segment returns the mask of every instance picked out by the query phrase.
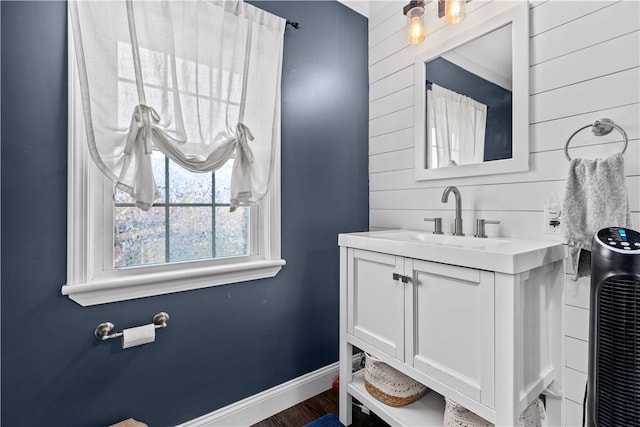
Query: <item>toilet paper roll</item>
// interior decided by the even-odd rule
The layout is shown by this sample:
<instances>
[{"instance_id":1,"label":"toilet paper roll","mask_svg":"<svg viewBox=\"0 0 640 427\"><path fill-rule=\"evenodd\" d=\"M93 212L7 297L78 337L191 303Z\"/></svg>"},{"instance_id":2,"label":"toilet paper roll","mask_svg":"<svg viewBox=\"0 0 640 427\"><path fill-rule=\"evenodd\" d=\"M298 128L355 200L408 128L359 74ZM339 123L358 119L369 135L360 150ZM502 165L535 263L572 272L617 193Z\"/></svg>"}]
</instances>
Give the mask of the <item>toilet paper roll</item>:
<instances>
[{"instance_id":1,"label":"toilet paper roll","mask_svg":"<svg viewBox=\"0 0 640 427\"><path fill-rule=\"evenodd\" d=\"M151 324L141 326L127 329L123 329L122 342L122 348L124 349L132 347L137 346L155 341L155 326Z\"/></svg>"}]
</instances>

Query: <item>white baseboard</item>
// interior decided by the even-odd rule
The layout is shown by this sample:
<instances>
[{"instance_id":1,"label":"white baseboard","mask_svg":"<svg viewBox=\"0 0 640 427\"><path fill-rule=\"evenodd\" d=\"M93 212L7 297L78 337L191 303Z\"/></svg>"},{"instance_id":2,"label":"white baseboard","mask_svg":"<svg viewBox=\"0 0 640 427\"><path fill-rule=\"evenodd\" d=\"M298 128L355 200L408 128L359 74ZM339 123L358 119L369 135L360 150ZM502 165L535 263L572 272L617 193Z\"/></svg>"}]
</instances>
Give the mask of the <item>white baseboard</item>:
<instances>
[{"instance_id":1,"label":"white baseboard","mask_svg":"<svg viewBox=\"0 0 640 427\"><path fill-rule=\"evenodd\" d=\"M333 380L338 376L340 365L336 362L308 374L304 375L260 393L247 398L182 424L176 427L203 427L222 426L226 427L239 426L249 426L325 391L331 388Z\"/></svg>"}]
</instances>

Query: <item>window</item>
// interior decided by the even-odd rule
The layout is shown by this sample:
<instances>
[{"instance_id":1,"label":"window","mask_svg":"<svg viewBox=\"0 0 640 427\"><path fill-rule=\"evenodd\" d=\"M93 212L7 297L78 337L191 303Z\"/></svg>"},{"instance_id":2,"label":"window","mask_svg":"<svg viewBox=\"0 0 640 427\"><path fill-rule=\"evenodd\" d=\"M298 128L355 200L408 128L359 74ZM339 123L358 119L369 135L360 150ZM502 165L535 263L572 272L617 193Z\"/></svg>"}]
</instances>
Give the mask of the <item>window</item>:
<instances>
[{"instance_id":1,"label":"window","mask_svg":"<svg viewBox=\"0 0 640 427\"><path fill-rule=\"evenodd\" d=\"M179 166L158 151L154 151L152 165L155 181L159 188L160 197L149 211L143 211L137 208L132 197L120 189L115 188L114 205L113 267L119 268L227 257L247 256L254 252L250 245L250 207L240 207L234 212L229 212L230 188L232 161L227 162L223 167L212 173L193 173ZM177 73L192 72L197 68L206 84L197 91L180 91L182 99L189 99L186 105L208 111L212 119L217 117L214 112L228 108L232 109L236 115L239 107L242 76L238 74L227 80L235 83L230 92L235 94L228 102L213 96L213 80L215 75L208 66L177 58ZM158 105L172 96L172 81L169 77L169 55L147 49L141 48L142 67L154 70L150 73L153 78L144 82L145 92L152 105ZM128 105L136 102L129 99L136 91L135 81L128 78L131 74L131 44L119 42L117 48L118 73L117 80L118 100L122 101L118 106L118 128L126 129L130 121ZM197 120L188 120L185 124L187 135L199 135L204 131Z\"/></svg>"},{"instance_id":2,"label":"window","mask_svg":"<svg viewBox=\"0 0 640 427\"><path fill-rule=\"evenodd\" d=\"M154 174L162 196L147 212L138 209L130 196L119 189L115 190L114 208L113 263L114 268L120 268L217 258L246 256L251 254L250 207L240 207L234 212L229 212L229 190L231 171L230 161L214 173L192 173L180 167L157 151L153 155Z\"/></svg>"},{"instance_id":3,"label":"window","mask_svg":"<svg viewBox=\"0 0 640 427\"><path fill-rule=\"evenodd\" d=\"M68 253L67 281L61 292L82 305L91 305L275 276L285 263L280 257L280 192L278 143L274 171L267 194L259 206L239 207L232 213L229 208L229 192L232 160L212 173L192 173L175 164L161 153L154 151L152 158L153 173L161 196L147 212L138 209L130 196L114 186L98 169L89 157L73 43L70 33L69 52L69 126ZM136 82L125 80L119 72L111 86L118 91L118 99L128 96ZM210 96L191 97L198 108L208 108L211 114L220 101ZM152 82L145 82L148 98L171 96ZM117 108L117 125L128 127L129 113ZM162 64L162 57L148 51L146 55L156 64ZM120 57L121 45L113 51L113 58ZM199 65L184 61L179 68ZM197 124L184 123L187 129Z\"/></svg>"}]
</instances>

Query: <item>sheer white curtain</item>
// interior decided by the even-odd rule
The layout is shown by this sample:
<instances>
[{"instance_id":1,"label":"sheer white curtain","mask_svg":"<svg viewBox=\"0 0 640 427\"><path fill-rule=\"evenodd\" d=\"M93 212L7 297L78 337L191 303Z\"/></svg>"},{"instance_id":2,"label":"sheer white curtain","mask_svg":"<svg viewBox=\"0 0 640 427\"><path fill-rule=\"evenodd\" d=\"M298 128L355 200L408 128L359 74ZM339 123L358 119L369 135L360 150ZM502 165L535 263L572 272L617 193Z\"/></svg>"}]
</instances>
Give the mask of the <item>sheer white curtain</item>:
<instances>
[{"instance_id":1,"label":"sheer white curtain","mask_svg":"<svg viewBox=\"0 0 640 427\"><path fill-rule=\"evenodd\" d=\"M434 148L437 165L432 163L432 167L440 167L483 162L487 106L476 101L471 98L432 83L431 88L427 93L427 103L429 107L429 138L435 138Z\"/></svg>"},{"instance_id":2,"label":"sheer white curtain","mask_svg":"<svg viewBox=\"0 0 640 427\"><path fill-rule=\"evenodd\" d=\"M141 209L147 210L159 195L151 171L151 151L157 149L183 167L194 172L207 172L220 168L228 159L234 159L231 187L231 208L259 203L267 191L275 159L275 148L280 136L280 84L285 20L239 0L213 1L81 1L70 1L70 12L83 101L84 117L91 156L100 169L117 187L130 194Z\"/></svg>"}]
</instances>

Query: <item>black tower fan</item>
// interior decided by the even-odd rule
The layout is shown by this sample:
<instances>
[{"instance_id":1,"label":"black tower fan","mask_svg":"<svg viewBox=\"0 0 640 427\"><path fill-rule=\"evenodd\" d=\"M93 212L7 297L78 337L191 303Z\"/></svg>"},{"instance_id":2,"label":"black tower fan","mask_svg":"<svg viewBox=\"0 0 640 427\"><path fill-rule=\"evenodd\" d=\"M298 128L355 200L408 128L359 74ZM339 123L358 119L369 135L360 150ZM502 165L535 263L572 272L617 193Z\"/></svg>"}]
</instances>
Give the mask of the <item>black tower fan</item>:
<instances>
[{"instance_id":1,"label":"black tower fan","mask_svg":"<svg viewBox=\"0 0 640 427\"><path fill-rule=\"evenodd\" d=\"M591 300L589 343L589 360L586 411L587 411L587 426L613 427L640 426L640 233L630 229L613 227L600 230L593 238L591 258Z\"/></svg>"}]
</instances>

